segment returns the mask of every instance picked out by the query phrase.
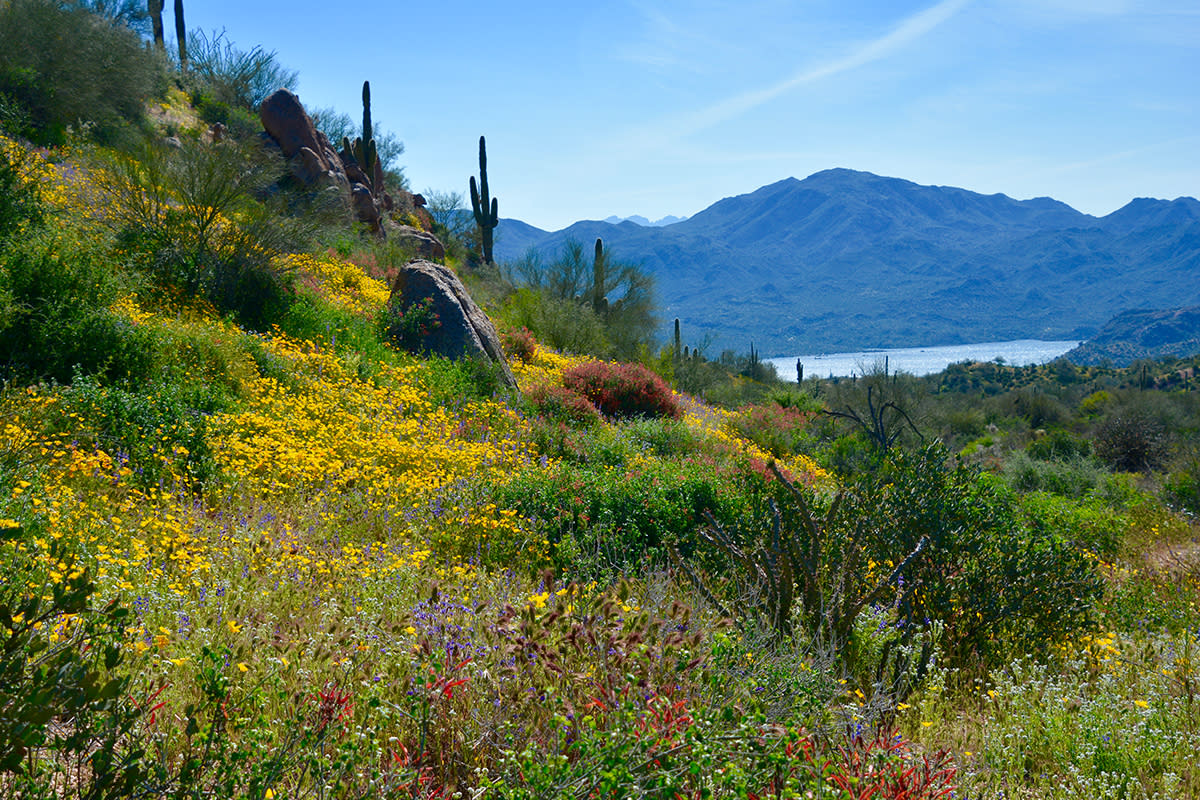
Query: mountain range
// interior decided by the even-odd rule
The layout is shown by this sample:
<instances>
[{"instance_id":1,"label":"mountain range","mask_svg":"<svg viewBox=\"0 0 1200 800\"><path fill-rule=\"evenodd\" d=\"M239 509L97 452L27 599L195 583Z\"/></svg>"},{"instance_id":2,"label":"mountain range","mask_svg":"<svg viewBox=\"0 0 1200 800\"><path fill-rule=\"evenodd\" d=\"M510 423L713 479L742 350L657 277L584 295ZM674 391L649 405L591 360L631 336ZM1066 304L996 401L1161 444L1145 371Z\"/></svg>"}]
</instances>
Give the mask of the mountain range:
<instances>
[{"instance_id":1,"label":"mountain range","mask_svg":"<svg viewBox=\"0 0 1200 800\"><path fill-rule=\"evenodd\" d=\"M569 238L588 244L601 237L611 258L637 263L656 277L665 337L675 316L681 319L684 341L714 354L724 348L746 351L752 342L764 357L884 347L957 344L1014 339L1087 339L1111 318L1129 309L1200 305L1200 202L1193 198L1135 200L1105 217L1090 216L1050 197L1019 201L1002 194L986 195L955 187L932 186L846 169L830 169L801 180L789 178L716 203L682 222L651 228L630 222L583 221L553 233L507 218L497 228L496 255L501 261L518 258L531 248L553 256Z\"/></svg>"}]
</instances>

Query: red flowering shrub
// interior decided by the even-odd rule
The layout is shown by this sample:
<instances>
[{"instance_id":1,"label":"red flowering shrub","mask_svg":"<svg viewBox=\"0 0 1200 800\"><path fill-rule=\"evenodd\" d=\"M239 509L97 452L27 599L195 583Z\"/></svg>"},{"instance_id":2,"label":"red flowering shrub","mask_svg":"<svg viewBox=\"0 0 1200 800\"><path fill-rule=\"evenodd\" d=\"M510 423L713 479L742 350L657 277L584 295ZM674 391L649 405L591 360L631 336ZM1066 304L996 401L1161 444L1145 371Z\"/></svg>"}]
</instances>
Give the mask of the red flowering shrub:
<instances>
[{"instance_id":1,"label":"red flowering shrub","mask_svg":"<svg viewBox=\"0 0 1200 800\"><path fill-rule=\"evenodd\" d=\"M585 397L564 387L554 386L535 386L526 392L526 398L532 408L538 415L557 422L562 422L572 427L589 427L599 422L601 418L599 410Z\"/></svg>"},{"instance_id":2,"label":"red flowering shrub","mask_svg":"<svg viewBox=\"0 0 1200 800\"><path fill-rule=\"evenodd\" d=\"M744 407L733 421L733 426L738 433L775 457L780 458L804 451L804 444L809 435L807 429L815 413L792 407L783 407L773 402L762 405Z\"/></svg>"},{"instance_id":3,"label":"red flowering shrub","mask_svg":"<svg viewBox=\"0 0 1200 800\"><path fill-rule=\"evenodd\" d=\"M537 342L532 333L527 327L522 327L518 330L505 330L500 332L501 345L506 355L511 358L516 358L526 362L531 361L536 351Z\"/></svg>"},{"instance_id":4,"label":"red flowering shrub","mask_svg":"<svg viewBox=\"0 0 1200 800\"><path fill-rule=\"evenodd\" d=\"M660 377L639 364L613 364L605 362L589 362L566 370L563 374L563 386L589 399L605 416L625 418L641 416L680 418L682 410L671 389Z\"/></svg>"}]
</instances>

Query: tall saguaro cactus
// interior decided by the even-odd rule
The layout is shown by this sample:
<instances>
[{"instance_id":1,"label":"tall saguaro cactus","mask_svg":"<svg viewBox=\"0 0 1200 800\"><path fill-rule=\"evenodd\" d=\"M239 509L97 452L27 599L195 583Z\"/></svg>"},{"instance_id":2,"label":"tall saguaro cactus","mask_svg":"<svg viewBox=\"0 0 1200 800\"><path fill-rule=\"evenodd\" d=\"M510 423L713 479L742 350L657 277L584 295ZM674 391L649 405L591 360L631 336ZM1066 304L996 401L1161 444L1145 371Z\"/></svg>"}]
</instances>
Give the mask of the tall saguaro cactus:
<instances>
[{"instance_id":1,"label":"tall saguaro cactus","mask_svg":"<svg viewBox=\"0 0 1200 800\"><path fill-rule=\"evenodd\" d=\"M608 305L607 296L607 266L601 238L597 238L595 242L593 272L593 283L591 297L593 308L597 314L603 314L607 309Z\"/></svg>"},{"instance_id":2,"label":"tall saguaro cactus","mask_svg":"<svg viewBox=\"0 0 1200 800\"><path fill-rule=\"evenodd\" d=\"M165 0L148 0L148 9L151 20L154 42L156 47L160 50L165 50L165 41L163 19L162 14L164 7Z\"/></svg>"},{"instance_id":3,"label":"tall saguaro cactus","mask_svg":"<svg viewBox=\"0 0 1200 800\"><path fill-rule=\"evenodd\" d=\"M376 143L373 137L373 130L370 103L370 92L369 81L364 81L362 93L363 110L362 137L357 137L352 144L348 137L343 137L343 149L350 154L359 165L367 179L372 194L377 194L382 189L377 184L376 168L378 163L378 156Z\"/></svg>"},{"instance_id":4,"label":"tall saguaro cactus","mask_svg":"<svg viewBox=\"0 0 1200 800\"><path fill-rule=\"evenodd\" d=\"M493 260L493 232L498 223L498 202L496 198L490 197L486 166L485 136L481 136L479 142L480 179L478 186L474 176L470 177L469 184L471 199L475 221L480 230L482 255L484 262L490 264Z\"/></svg>"},{"instance_id":5,"label":"tall saguaro cactus","mask_svg":"<svg viewBox=\"0 0 1200 800\"><path fill-rule=\"evenodd\" d=\"M174 10L175 24L181 70L186 71L188 64L188 57L186 41L187 34L183 6L183 0L175 0L174 5Z\"/></svg>"}]
</instances>

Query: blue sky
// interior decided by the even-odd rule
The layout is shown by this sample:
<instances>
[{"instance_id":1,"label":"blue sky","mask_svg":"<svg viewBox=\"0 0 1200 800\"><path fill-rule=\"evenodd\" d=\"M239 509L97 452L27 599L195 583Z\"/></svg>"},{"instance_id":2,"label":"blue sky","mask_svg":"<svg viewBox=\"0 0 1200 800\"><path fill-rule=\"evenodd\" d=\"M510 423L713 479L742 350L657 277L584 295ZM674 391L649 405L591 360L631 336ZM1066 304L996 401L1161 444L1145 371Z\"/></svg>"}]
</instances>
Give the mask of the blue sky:
<instances>
[{"instance_id":1,"label":"blue sky","mask_svg":"<svg viewBox=\"0 0 1200 800\"><path fill-rule=\"evenodd\" d=\"M1023 199L1049 195L1090 214L1106 215L1135 197L1200 196L1200 4L1193 0L893 0L613 0L608 3L467 1L400 3L365 0L337 7L300 0L207 0L185 6L189 28L220 30L245 50L259 43L300 74L299 95L307 107L334 107L358 117L362 80L371 80L374 119L406 143L402 164L414 188L467 192L467 178L477 170L477 137L488 137L489 179L503 215L549 229L608 215L691 215L718 200L782 179L838 166Z\"/></svg>"}]
</instances>

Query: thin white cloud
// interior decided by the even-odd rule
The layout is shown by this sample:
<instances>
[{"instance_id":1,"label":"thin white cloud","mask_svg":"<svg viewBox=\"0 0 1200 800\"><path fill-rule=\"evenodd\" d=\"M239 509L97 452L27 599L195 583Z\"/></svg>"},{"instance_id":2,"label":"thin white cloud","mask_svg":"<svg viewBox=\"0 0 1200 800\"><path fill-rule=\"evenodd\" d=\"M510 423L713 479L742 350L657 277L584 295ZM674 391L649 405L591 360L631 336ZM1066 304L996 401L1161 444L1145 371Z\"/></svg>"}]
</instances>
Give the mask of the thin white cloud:
<instances>
[{"instance_id":1,"label":"thin white cloud","mask_svg":"<svg viewBox=\"0 0 1200 800\"><path fill-rule=\"evenodd\" d=\"M844 56L804 69L773 85L748 91L692 113L674 117L652 127L659 135L643 129L637 137L641 143L666 137L674 138L694 133L742 115L803 85L813 83L858 68L879 60L924 36L962 10L971 0L943 0L936 4L907 18L885 35L864 44Z\"/></svg>"}]
</instances>

